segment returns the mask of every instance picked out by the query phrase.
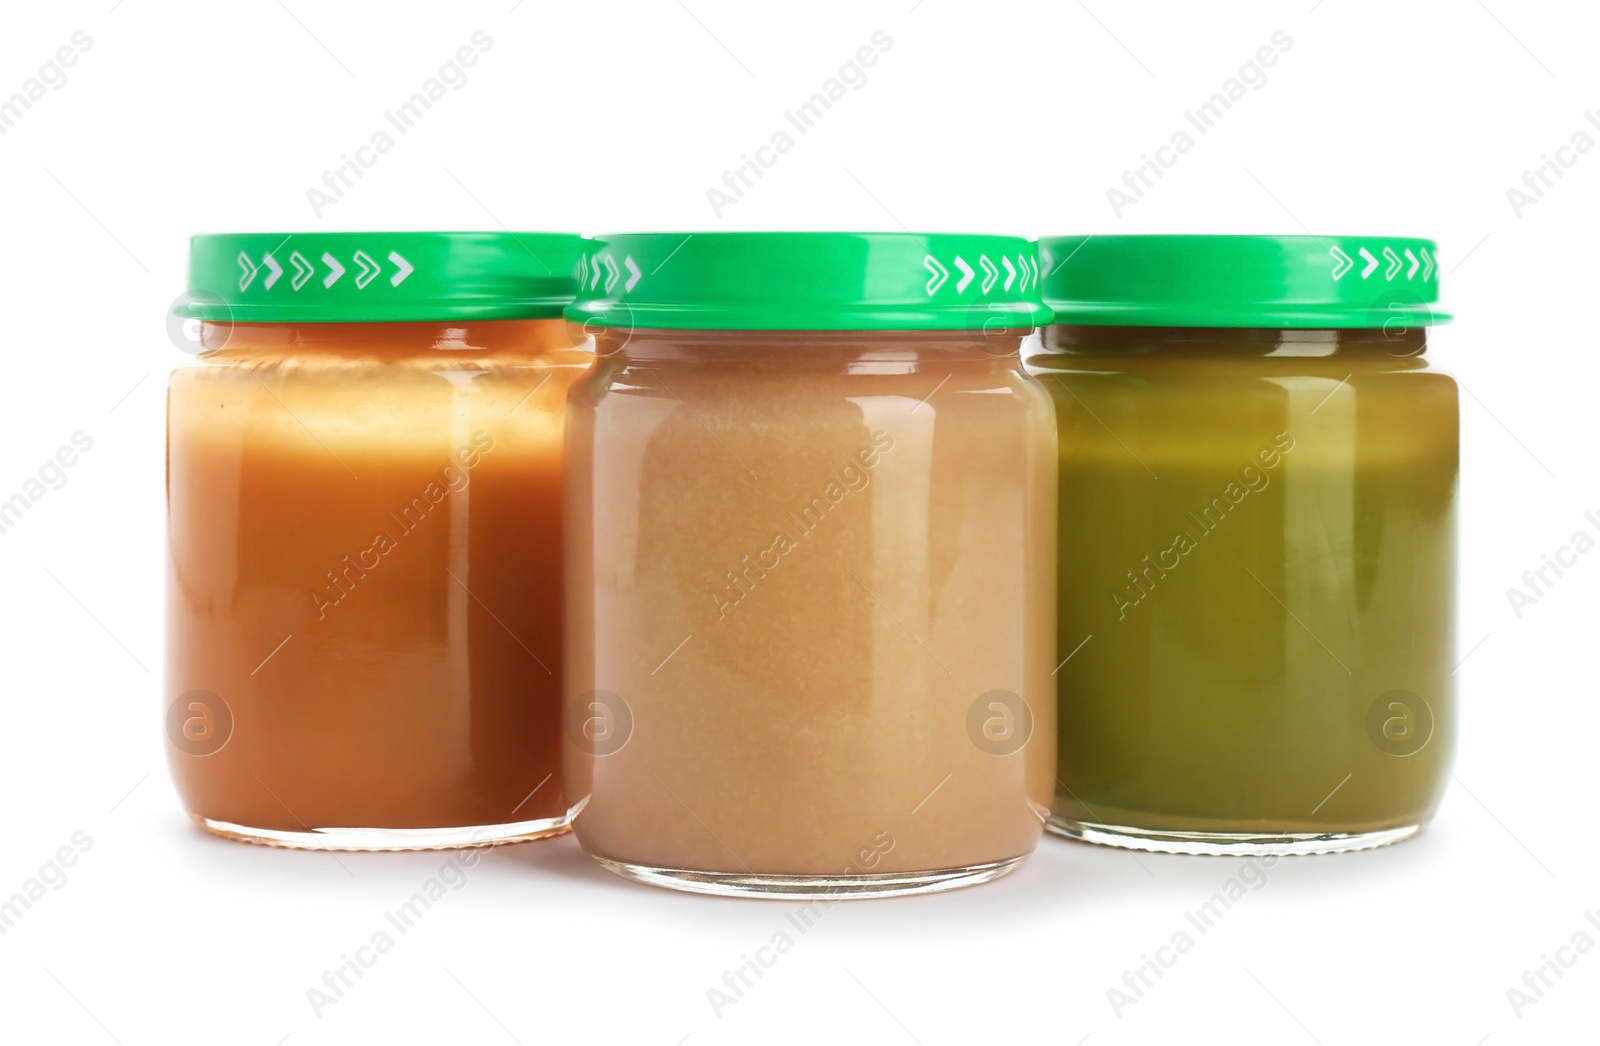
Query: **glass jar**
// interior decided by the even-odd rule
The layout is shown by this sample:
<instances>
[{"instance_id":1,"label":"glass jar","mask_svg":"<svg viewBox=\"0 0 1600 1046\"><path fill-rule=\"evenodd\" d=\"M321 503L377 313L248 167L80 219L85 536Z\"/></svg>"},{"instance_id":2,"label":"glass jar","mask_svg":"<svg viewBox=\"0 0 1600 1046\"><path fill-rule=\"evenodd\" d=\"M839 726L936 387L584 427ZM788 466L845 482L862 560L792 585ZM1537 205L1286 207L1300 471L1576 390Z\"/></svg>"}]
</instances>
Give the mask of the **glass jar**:
<instances>
[{"instance_id":1,"label":"glass jar","mask_svg":"<svg viewBox=\"0 0 1600 1046\"><path fill-rule=\"evenodd\" d=\"M640 881L700 892L778 896L887 894L951 888L1004 875L1035 847L1049 803L1054 755L1054 421L1049 399L1022 370L1018 346L1043 317L1031 243L1008 237L897 234L704 233L613 235L590 247L590 283L567 314L595 330L596 362L572 392L568 412L567 792L581 804L574 831L605 868Z\"/></svg>"},{"instance_id":2,"label":"glass jar","mask_svg":"<svg viewBox=\"0 0 1600 1046\"><path fill-rule=\"evenodd\" d=\"M198 825L230 838L282 846L374 850L440 848L534 838L564 830L571 819L560 776L561 437L566 389L589 362L580 336L559 317L575 290L576 235L487 233L201 235L192 241L191 290L178 311L201 321L198 361L172 374L168 406L169 620L166 720L170 768L185 806Z\"/></svg>"},{"instance_id":3,"label":"glass jar","mask_svg":"<svg viewBox=\"0 0 1600 1046\"><path fill-rule=\"evenodd\" d=\"M1309 853L1361 849L1413 836L1431 816L1447 784L1455 728L1454 659L1458 425L1457 386L1423 357L1438 291L1437 251L1430 241L1393 238L1121 236L1041 240L1046 297L1058 320L1026 362L1056 400L1060 439L1060 755L1051 829L1071 837L1133 848L1194 853Z\"/></svg>"}]
</instances>

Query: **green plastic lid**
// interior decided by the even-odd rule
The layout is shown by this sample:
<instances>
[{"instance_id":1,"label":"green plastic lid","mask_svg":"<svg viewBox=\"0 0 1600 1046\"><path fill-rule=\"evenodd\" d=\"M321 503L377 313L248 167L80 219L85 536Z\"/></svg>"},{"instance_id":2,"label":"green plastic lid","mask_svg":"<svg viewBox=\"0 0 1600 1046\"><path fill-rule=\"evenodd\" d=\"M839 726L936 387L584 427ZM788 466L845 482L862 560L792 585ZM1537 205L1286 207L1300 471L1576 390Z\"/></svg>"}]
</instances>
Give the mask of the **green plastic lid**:
<instances>
[{"instance_id":1,"label":"green plastic lid","mask_svg":"<svg viewBox=\"0 0 1600 1046\"><path fill-rule=\"evenodd\" d=\"M1057 323L1108 326L1271 328L1377 328L1448 323L1450 316L1435 307L1439 297L1440 268L1436 244L1432 240L1394 237L1296 236L1119 235L1047 237L1039 242L1045 301L1054 309Z\"/></svg>"},{"instance_id":2,"label":"green plastic lid","mask_svg":"<svg viewBox=\"0 0 1600 1046\"><path fill-rule=\"evenodd\" d=\"M1038 263L1033 243L1021 237L938 233L701 232L697 233L625 233L597 237L586 244L587 274L567 318L600 327L729 330L986 330L1032 328L1050 320L1040 297Z\"/></svg>"},{"instance_id":3,"label":"green plastic lid","mask_svg":"<svg viewBox=\"0 0 1600 1046\"><path fill-rule=\"evenodd\" d=\"M477 232L229 233L194 236L191 241L189 292L174 309L179 315L208 321L257 322L395 322L461 319L558 318L577 290L576 266L583 240L575 233Z\"/></svg>"}]
</instances>

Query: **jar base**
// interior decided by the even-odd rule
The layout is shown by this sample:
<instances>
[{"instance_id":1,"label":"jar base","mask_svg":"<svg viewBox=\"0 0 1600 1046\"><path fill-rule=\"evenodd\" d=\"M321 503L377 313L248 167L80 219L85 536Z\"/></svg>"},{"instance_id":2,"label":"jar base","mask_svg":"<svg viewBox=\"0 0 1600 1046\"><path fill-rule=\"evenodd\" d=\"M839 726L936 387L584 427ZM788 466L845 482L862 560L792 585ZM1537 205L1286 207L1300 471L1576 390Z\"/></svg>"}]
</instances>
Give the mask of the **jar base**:
<instances>
[{"instance_id":1,"label":"jar base","mask_svg":"<svg viewBox=\"0 0 1600 1046\"><path fill-rule=\"evenodd\" d=\"M191 813L190 817L205 831L235 841L291 849L347 851L421 851L493 846L545 838L570 831L571 811L557 817L495 825L430 828L328 828L291 831L244 826Z\"/></svg>"},{"instance_id":2,"label":"jar base","mask_svg":"<svg viewBox=\"0 0 1600 1046\"><path fill-rule=\"evenodd\" d=\"M1291 856L1352 852L1385 846L1411 838L1422 830L1421 824L1363 832L1294 833L1242 832L1238 833L1153 830L1052 817L1045 827L1053 833L1080 841L1141 851L1192 855Z\"/></svg>"},{"instance_id":3,"label":"jar base","mask_svg":"<svg viewBox=\"0 0 1600 1046\"><path fill-rule=\"evenodd\" d=\"M795 875L708 871L654 867L592 855L601 866L624 878L651 885L693 893L773 899L816 899L838 900L861 897L886 897L947 891L994 880L1014 870L1027 855L999 862L935 871L845 875Z\"/></svg>"}]
</instances>

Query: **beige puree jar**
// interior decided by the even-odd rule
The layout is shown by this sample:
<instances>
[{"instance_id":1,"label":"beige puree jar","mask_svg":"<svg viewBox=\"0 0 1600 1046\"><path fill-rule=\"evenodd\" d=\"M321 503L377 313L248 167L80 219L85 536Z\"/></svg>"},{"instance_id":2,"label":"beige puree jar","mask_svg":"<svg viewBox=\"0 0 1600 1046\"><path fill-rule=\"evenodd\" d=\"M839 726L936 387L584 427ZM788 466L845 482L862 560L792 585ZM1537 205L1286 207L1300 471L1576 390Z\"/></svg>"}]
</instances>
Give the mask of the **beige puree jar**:
<instances>
[{"instance_id":1,"label":"beige puree jar","mask_svg":"<svg viewBox=\"0 0 1600 1046\"><path fill-rule=\"evenodd\" d=\"M1054 790L1055 422L1050 398L1021 370L1019 345L1049 314L1039 300L1034 245L1012 237L914 234L702 233L616 235L595 240L585 260L584 286L567 316L592 330L597 358L571 392L565 450L567 562L564 771L580 843L608 869L642 882L707 893L797 896L915 893L986 881L1010 871L1035 847Z\"/></svg>"}]
</instances>

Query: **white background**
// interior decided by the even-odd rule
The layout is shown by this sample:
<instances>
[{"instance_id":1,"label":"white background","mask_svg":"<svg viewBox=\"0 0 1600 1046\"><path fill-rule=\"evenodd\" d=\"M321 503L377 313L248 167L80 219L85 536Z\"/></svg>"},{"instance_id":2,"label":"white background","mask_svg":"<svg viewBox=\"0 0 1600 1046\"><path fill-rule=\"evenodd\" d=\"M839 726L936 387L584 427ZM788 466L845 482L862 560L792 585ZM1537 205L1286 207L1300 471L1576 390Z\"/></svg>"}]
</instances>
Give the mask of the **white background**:
<instances>
[{"instance_id":1,"label":"white background","mask_svg":"<svg viewBox=\"0 0 1600 1046\"><path fill-rule=\"evenodd\" d=\"M0 99L17 90L80 29L93 45L0 139L0 295L5 351L0 496L10 497L80 428L95 445L0 543L4 676L0 897L20 888L79 830L93 840L66 878L0 938L0 1039L91 1043L521 1041L898 1043L1223 1041L1458 1044L1592 1041L1600 1011L1600 948L1585 954L1519 1016L1506 992L1583 929L1600 943L1600 857L1592 801L1600 718L1593 665L1600 552L1588 554L1519 618L1506 591L1597 516L1595 246L1600 154L1581 154L1544 198L1516 214L1506 191L1578 132L1600 100L1592 6L1503 0L967 4L946 0L765 5L724 0L327 5L301 0L177 4L101 1L8 6L0 21ZM1010 879L949 895L837 905L738 1002L716 1015L706 991L786 925L787 903L707 899L628 884L594 867L570 838L493 851L335 1005L315 1014L306 991L370 937L449 856L291 853L216 841L192 828L167 781L162 745L163 381L180 356L163 330L165 309L183 287L189 234L240 229L497 228L900 228L1037 233L1171 231L1424 235L1440 240L1445 298L1460 320L1436 334L1431 356L1462 379L1463 509L1459 666L1462 734L1454 781L1435 823L1418 840L1367 854L1282 861L1136 1004L1116 1015L1106 993L1242 867L1233 860L1134 855L1051 839ZM1267 76L1136 205L1116 215L1105 193L1282 28L1294 42ZM706 194L880 28L894 41L875 66L746 196L717 216ZM480 28L493 45L455 89L319 217L305 195Z\"/></svg>"}]
</instances>

